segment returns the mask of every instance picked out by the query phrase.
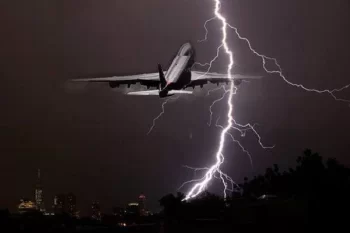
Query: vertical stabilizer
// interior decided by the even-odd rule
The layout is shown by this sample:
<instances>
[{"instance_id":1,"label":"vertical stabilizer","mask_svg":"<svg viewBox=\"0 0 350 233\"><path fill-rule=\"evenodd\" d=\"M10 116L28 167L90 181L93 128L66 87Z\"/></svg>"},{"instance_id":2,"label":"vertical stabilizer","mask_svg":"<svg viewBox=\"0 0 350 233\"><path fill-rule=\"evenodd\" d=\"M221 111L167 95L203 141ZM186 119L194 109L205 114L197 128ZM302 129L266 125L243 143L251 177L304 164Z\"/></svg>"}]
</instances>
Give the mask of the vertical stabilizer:
<instances>
[{"instance_id":1,"label":"vertical stabilizer","mask_svg":"<svg viewBox=\"0 0 350 233\"><path fill-rule=\"evenodd\" d=\"M158 69L161 86L161 90L162 89L166 86L167 81L166 81L164 73L161 65L159 63L158 65Z\"/></svg>"}]
</instances>

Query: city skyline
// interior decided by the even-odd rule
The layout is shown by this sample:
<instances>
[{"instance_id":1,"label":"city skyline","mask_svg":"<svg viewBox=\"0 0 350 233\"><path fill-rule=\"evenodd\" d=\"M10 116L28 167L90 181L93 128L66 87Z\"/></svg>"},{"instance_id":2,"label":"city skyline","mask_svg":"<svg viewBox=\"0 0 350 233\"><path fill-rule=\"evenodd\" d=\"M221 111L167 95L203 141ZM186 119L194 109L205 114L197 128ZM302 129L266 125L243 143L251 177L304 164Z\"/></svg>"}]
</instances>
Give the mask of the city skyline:
<instances>
[{"instance_id":1,"label":"city skyline","mask_svg":"<svg viewBox=\"0 0 350 233\"><path fill-rule=\"evenodd\" d=\"M93 211L91 212L90 206L86 206L80 205L81 209L89 209L86 211L82 212L83 216L80 216L81 211L78 207L77 202L77 196L72 192L56 194L51 199L48 197L45 198L51 200L45 207L44 196L44 186L41 180L41 169L37 169L37 178L35 184L34 193L32 197L22 196L16 206L4 206L14 213L18 213L25 212L25 209L35 209L40 212L44 213L53 214L62 214L66 213L72 217L81 217L90 216L96 220L101 220L102 214L114 214L115 208L126 209L131 203L124 203L124 205L106 205L102 211L100 201L96 200L91 200L91 204ZM139 194L136 203L138 207L140 216L145 216L148 211L145 207L145 202L146 198L144 194Z\"/></svg>"}]
</instances>

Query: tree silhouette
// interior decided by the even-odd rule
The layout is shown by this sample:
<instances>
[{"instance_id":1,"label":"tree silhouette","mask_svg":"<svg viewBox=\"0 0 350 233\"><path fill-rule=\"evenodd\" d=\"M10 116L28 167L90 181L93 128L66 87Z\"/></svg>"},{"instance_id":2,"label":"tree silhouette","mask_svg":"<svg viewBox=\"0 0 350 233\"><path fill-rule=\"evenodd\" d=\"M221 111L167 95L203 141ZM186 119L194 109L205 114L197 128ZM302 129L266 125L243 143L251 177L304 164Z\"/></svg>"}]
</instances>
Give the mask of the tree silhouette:
<instances>
[{"instance_id":1,"label":"tree silhouette","mask_svg":"<svg viewBox=\"0 0 350 233\"><path fill-rule=\"evenodd\" d=\"M236 216L232 219L242 219L242 213L246 211L250 212L249 216L257 215L256 222L259 218L264 221L270 219L264 217L268 212L277 213L283 211L288 214L290 211L299 212L300 215L307 215L310 223L317 223L322 222L327 223L343 221L341 222L347 222L348 214L342 214L347 213L350 208L350 169L341 164L334 158L329 158L324 162L323 158L318 154L307 148L301 156L296 157L296 168L290 168L286 171L280 171L278 164L273 164L273 166L266 169L264 174L258 175L249 180L246 176L242 185L243 193L241 200L235 196L225 201L220 197L210 193L205 192L196 199L186 202L182 202L184 196L180 193L175 196L171 194L165 196L160 200L160 204L164 207L164 213L167 217L180 219L199 218L219 218L223 212L227 215ZM257 198L267 194L276 195L281 202L280 209L272 209L273 205L265 201L266 205L261 205ZM251 208L249 203L257 203L255 208ZM226 216L226 220L232 218ZM239 208L239 214L236 213ZM279 221L284 220L280 218Z\"/></svg>"}]
</instances>

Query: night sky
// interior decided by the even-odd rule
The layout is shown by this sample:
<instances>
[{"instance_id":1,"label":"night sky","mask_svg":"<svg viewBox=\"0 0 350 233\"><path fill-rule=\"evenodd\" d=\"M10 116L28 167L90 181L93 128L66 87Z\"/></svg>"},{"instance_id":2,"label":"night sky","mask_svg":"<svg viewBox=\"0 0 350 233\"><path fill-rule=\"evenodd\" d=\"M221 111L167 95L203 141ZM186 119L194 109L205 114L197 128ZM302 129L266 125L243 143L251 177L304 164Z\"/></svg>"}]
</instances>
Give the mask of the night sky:
<instances>
[{"instance_id":1,"label":"night sky","mask_svg":"<svg viewBox=\"0 0 350 233\"><path fill-rule=\"evenodd\" d=\"M51 207L54 194L72 192L77 195L78 207L85 214L92 200L100 200L103 210L110 213L112 206L123 206L143 192L147 198L147 205L154 211L158 209L158 199L169 192L175 192L182 182L193 178L193 172L182 167L186 164L194 167L209 166L218 144L219 128L207 126L209 115L208 108L212 101L220 96L219 92L205 97L208 86L202 90L196 89L195 96L183 97L166 105L166 113L158 122L153 132L146 136L153 119L160 112L162 100L152 97L134 97L123 95L125 88L112 89L106 84L90 84L84 87L74 87L67 82L70 78L155 72L158 62L166 67L183 42L191 41L195 47L198 61L207 62L213 57L220 42L219 22L209 23L209 42L197 43L204 35L203 22L213 16L212 0L154 0L150 1L122 0L58 0L54 1L40 0L25 1L15 0L0 1L0 62L1 66L0 103L0 155L0 207L8 207L13 211L21 196L33 198L37 167L41 169L46 207ZM261 60L250 53L246 44L238 40L231 31L229 35L230 46L235 53L236 71L263 74L264 79L242 84L234 99L236 119L242 123L259 123L258 129L266 145L276 145L275 149L265 151L259 147L255 137L249 134L241 142L250 150L254 161L253 171L246 155L230 141L225 148L226 160L224 170L236 180L262 172L269 164L278 163L283 169L295 165L295 160L307 146L325 157L335 157L346 165L350 165L349 153L350 109L347 103L336 102L330 96L309 93L287 85L279 76L264 74L261 67ZM350 1L302 0L287 1L275 0L226 0L222 10L231 24L237 26L242 34L250 39L253 46L260 52L278 59L286 75L291 81L320 89L341 87L350 82L349 70L350 52ZM214 121L220 116L220 123L224 123L226 111L225 101L215 107ZM227 57L223 54L212 69L217 72L225 72ZM337 96L350 99L349 88ZM210 190L220 192L217 180Z\"/></svg>"}]
</instances>

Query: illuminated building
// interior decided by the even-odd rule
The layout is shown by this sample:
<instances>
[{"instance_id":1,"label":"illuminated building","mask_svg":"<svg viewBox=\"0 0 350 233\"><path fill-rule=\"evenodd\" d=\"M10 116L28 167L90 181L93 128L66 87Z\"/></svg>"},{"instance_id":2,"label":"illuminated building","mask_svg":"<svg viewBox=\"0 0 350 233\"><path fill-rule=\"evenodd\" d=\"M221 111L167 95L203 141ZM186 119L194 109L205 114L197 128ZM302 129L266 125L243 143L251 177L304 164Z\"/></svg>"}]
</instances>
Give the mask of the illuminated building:
<instances>
[{"instance_id":1,"label":"illuminated building","mask_svg":"<svg viewBox=\"0 0 350 233\"><path fill-rule=\"evenodd\" d=\"M76 217L77 212L76 203L76 197L73 193L69 193L67 196L67 212L70 216L75 217Z\"/></svg>"},{"instance_id":2,"label":"illuminated building","mask_svg":"<svg viewBox=\"0 0 350 233\"><path fill-rule=\"evenodd\" d=\"M91 210L91 217L92 219L100 221L101 219L101 213L100 206L99 202L95 201L93 203L92 201Z\"/></svg>"},{"instance_id":3,"label":"illuminated building","mask_svg":"<svg viewBox=\"0 0 350 233\"><path fill-rule=\"evenodd\" d=\"M145 206L145 202L146 198L145 195L141 194L138 199L139 208L139 212L140 216L145 216L146 214Z\"/></svg>"},{"instance_id":4,"label":"illuminated building","mask_svg":"<svg viewBox=\"0 0 350 233\"><path fill-rule=\"evenodd\" d=\"M37 180L35 191L35 199L36 207L39 211L44 212L45 212L44 201L43 190L41 182L41 178L40 169L38 169Z\"/></svg>"},{"instance_id":5,"label":"illuminated building","mask_svg":"<svg viewBox=\"0 0 350 233\"><path fill-rule=\"evenodd\" d=\"M53 203L54 201L53 207L55 215L56 214L63 214L65 210L65 195L63 194L58 194L60 195L55 195L54 199Z\"/></svg>"},{"instance_id":6,"label":"illuminated building","mask_svg":"<svg viewBox=\"0 0 350 233\"><path fill-rule=\"evenodd\" d=\"M35 203L27 199L22 199L21 198L20 203L18 206L18 211L20 214L32 212L37 212L37 207Z\"/></svg>"},{"instance_id":7,"label":"illuminated building","mask_svg":"<svg viewBox=\"0 0 350 233\"><path fill-rule=\"evenodd\" d=\"M140 214L139 203L133 202L134 203L129 203L126 208L126 214L129 215L138 215Z\"/></svg>"},{"instance_id":8,"label":"illuminated building","mask_svg":"<svg viewBox=\"0 0 350 233\"><path fill-rule=\"evenodd\" d=\"M145 206L145 202L146 198L145 195L141 194L140 194L137 202L132 202L127 205L125 213L126 215L143 216L147 216L149 212L146 210Z\"/></svg>"}]
</instances>

